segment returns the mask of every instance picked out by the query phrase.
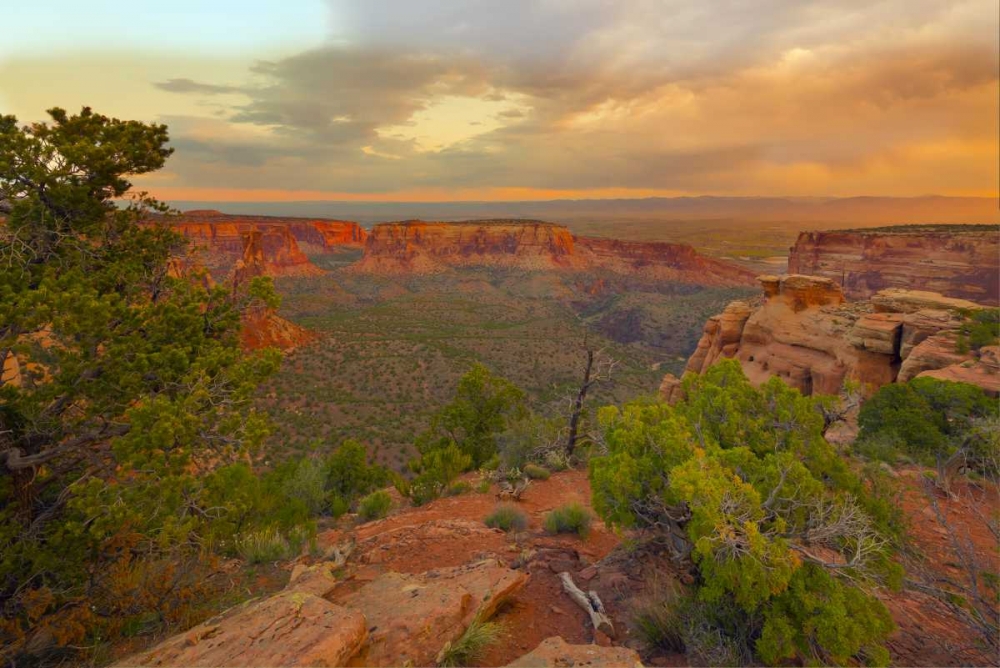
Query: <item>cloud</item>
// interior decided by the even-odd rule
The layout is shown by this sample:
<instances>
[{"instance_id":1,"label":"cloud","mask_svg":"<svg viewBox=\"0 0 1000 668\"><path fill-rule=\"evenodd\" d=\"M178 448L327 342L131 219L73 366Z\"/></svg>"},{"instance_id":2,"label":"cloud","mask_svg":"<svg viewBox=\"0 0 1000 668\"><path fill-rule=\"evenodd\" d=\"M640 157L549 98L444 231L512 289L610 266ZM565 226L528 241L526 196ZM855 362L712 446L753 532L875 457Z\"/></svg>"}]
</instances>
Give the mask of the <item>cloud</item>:
<instances>
[{"instance_id":1,"label":"cloud","mask_svg":"<svg viewBox=\"0 0 1000 668\"><path fill-rule=\"evenodd\" d=\"M235 93L239 93L243 90L237 86L232 86L200 83L188 78L176 78L163 82L157 82L152 85L164 91L179 93L191 93L211 95Z\"/></svg>"},{"instance_id":2,"label":"cloud","mask_svg":"<svg viewBox=\"0 0 1000 668\"><path fill-rule=\"evenodd\" d=\"M193 186L212 178L222 187L265 181L271 186L375 193L417 187L451 188L530 187L558 189L653 188L691 192L747 192L747 188L785 188L777 194L863 192L872 175L901 192L914 187L920 193L935 189L931 165L943 155L932 146L975 152L996 142L997 43L987 28L995 21L995 6L979 0L944 3L925 0L815 2L768 0L754 2L631 0L611 3L595 0L409 1L330 2L340 27L326 46L253 64L241 86L174 78L155 84L159 90L210 100L225 93L242 95L212 132L194 136L187 122L172 127L184 168L175 170ZM978 189L996 188L996 166L962 170Z\"/></svg>"}]
</instances>

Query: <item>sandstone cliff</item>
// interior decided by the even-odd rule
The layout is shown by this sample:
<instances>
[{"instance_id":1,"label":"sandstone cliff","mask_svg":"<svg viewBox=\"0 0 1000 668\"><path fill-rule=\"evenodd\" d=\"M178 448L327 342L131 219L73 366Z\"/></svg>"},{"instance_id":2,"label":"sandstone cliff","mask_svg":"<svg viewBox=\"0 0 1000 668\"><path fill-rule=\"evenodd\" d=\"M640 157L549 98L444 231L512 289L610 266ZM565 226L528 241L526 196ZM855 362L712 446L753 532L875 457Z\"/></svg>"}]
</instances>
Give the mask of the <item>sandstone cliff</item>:
<instances>
[{"instance_id":1,"label":"sandstone cliff","mask_svg":"<svg viewBox=\"0 0 1000 668\"><path fill-rule=\"evenodd\" d=\"M576 237L577 253L587 267L605 269L618 274L637 275L657 280L666 281L696 282L705 285L731 286L749 284L755 275L749 270L741 266L702 255L689 245L663 242L640 242L588 237Z\"/></svg>"},{"instance_id":2,"label":"sandstone cliff","mask_svg":"<svg viewBox=\"0 0 1000 668\"><path fill-rule=\"evenodd\" d=\"M357 223L351 221L255 216L228 215L214 210L192 210L183 213L178 219L170 221L174 228L189 239L198 255L199 262L217 273L230 270L243 253L242 235L255 228L261 232L260 246L266 274L273 276L300 276L319 275L324 273L311 262L302 249L317 253L329 252L341 248L362 248L368 233Z\"/></svg>"},{"instance_id":3,"label":"sandstone cliff","mask_svg":"<svg viewBox=\"0 0 1000 668\"><path fill-rule=\"evenodd\" d=\"M752 282L753 274L742 267L703 256L687 245L656 242L636 242L586 237L574 237L565 226L537 221L511 220L486 220L455 223L412 221L376 225L368 237L363 258L352 269L357 272L383 274L420 273L437 273L463 267L483 267L532 270L602 271L660 281L675 281L724 286L746 285Z\"/></svg>"},{"instance_id":4,"label":"sandstone cliff","mask_svg":"<svg viewBox=\"0 0 1000 668\"><path fill-rule=\"evenodd\" d=\"M966 311L982 308L975 303L927 292L892 289L877 293L871 300L847 304L839 285L829 278L797 275L759 277L764 289L764 301L756 306L741 301L733 302L722 313L709 319L696 349L687 363L685 373L701 373L723 357L739 360L750 381L760 383L775 375L804 393L839 394L845 380L857 381L867 393L883 385L924 375L964 380L978 385L994 395L1000 393L1000 368L995 347L984 348L979 355L956 353L956 337ZM660 390L668 401L679 397L679 380L668 374Z\"/></svg>"},{"instance_id":5,"label":"sandstone cliff","mask_svg":"<svg viewBox=\"0 0 1000 668\"><path fill-rule=\"evenodd\" d=\"M486 266L499 268L544 269L571 267L576 264L573 235L564 227L539 221L484 220L459 223L408 221L375 225L367 239L363 258L355 267L355 271L385 274L398 273L435 273L458 267Z\"/></svg>"},{"instance_id":6,"label":"sandstone cliff","mask_svg":"<svg viewBox=\"0 0 1000 668\"><path fill-rule=\"evenodd\" d=\"M273 347L284 350L291 350L314 339L315 335L308 330L278 316L274 309L261 305L255 305L245 310L242 315L240 341L244 349L252 350L267 347ZM234 297L239 299L246 295L253 277L270 275L263 243L266 238L266 234L257 229L252 229L240 235L244 247L242 256L237 262L229 280L231 284Z\"/></svg>"},{"instance_id":7,"label":"sandstone cliff","mask_svg":"<svg viewBox=\"0 0 1000 668\"><path fill-rule=\"evenodd\" d=\"M853 299L864 299L885 288L896 287L931 291L995 306L1000 300L1000 228L993 226L932 226L908 228L882 228L875 230L808 232L800 234L790 253L788 269L791 274L805 274L827 277L841 284L847 296Z\"/></svg>"}]
</instances>

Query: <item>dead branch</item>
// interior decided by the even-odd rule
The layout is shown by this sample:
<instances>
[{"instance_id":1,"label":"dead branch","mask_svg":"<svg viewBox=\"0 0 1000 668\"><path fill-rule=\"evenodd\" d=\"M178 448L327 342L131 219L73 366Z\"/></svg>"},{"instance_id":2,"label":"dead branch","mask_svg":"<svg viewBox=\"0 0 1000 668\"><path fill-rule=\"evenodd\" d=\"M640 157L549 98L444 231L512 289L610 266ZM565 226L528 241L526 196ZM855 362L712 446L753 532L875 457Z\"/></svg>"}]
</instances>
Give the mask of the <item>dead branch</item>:
<instances>
[{"instance_id":1,"label":"dead branch","mask_svg":"<svg viewBox=\"0 0 1000 668\"><path fill-rule=\"evenodd\" d=\"M559 576L562 582L564 590L577 605L587 612L594 628L613 638L615 637L614 627L602 603L595 592L585 593L576 586L568 572L562 572Z\"/></svg>"}]
</instances>

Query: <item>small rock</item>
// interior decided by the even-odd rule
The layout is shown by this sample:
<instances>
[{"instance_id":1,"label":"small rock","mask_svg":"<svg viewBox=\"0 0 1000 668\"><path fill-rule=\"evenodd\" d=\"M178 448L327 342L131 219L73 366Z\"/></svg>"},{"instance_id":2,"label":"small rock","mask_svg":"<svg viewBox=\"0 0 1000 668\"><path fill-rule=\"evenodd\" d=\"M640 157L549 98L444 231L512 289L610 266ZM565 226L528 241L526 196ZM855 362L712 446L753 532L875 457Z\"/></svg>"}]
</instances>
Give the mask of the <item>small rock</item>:
<instances>
[{"instance_id":1,"label":"small rock","mask_svg":"<svg viewBox=\"0 0 1000 668\"><path fill-rule=\"evenodd\" d=\"M588 566L580 571L578 575L582 579L588 581L594 578L597 574L597 568L594 566Z\"/></svg>"}]
</instances>

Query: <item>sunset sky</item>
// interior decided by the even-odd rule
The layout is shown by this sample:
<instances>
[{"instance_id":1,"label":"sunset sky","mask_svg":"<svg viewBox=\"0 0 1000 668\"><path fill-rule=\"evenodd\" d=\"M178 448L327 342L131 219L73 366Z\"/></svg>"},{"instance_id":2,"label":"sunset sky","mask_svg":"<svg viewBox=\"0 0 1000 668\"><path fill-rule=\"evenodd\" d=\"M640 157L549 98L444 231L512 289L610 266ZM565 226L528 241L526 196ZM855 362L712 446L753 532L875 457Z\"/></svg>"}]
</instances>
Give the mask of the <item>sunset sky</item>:
<instances>
[{"instance_id":1,"label":"sunset sky","mask_svg":"<svg viewBox=\"0 0 1000 668\"><path fill-rule=\"evenodd\" d=\"M45 108L90 106L103 114L168 123L176 152L163 171L140 182L160 198L189 200L455 200L638 197L654 195L998 195L998 150L998 4L996 0L752 0L349 0L113 2L47 0L5 12L0 52L0 111L27 121L42 119Z\"/></svg>"}]
</instances>

